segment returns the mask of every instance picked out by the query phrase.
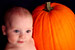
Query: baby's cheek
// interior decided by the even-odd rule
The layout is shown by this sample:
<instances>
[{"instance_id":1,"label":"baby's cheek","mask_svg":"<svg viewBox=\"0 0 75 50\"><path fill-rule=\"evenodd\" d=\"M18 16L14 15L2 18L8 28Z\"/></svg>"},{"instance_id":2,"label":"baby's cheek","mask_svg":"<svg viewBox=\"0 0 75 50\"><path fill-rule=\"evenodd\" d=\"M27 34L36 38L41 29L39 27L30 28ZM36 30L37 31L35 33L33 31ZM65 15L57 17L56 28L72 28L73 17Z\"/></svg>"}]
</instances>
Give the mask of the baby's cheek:
<instances>
[{"instance_id":1,"label":"baby's cheek","mask_svg":"<svg viewBox=\"0 0 75 50\"><path fill-rule=\"evenodd\" d=\"M32 31L29 35L29 37L32 37Z\"/></svg>"},{"instance_id":2,"label":"baby's cheek","mask_svg":"<svg viewBox=\"0 0 75 50\"><path fill-rule=\"evenodd\" d=\"M32 38L32 35L31 34L27 36L27 38L28 40Z\"/></svg>"},{"instance_id":3,"label":"baby's cheek","mask_svg":"<svg viewBox=\"0 0 75 50\"><path fill-rule=\"evenodd\" d=\"M8 38L9 43L15 44L17 42L18 38L13 36L9 37Z\"/></svg>"}]
</instances>

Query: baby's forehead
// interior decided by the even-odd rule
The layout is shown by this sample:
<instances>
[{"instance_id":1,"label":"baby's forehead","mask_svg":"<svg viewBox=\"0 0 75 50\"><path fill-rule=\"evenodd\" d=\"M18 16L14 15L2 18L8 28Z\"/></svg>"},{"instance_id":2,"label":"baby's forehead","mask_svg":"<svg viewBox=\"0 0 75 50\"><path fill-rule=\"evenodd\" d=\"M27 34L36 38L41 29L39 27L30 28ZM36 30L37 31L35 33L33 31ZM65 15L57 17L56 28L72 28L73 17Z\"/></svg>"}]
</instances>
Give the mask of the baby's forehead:
<instances>
[{"instance_id":1,"label":"baby's forehead","mask_svg":"<svg viewBox=\"0 0 75 50\"><path fill-rule=\"evenodd\" d=\"M33 19L31 17L27 17L15 15L14 15L7 21L8 25L13 26L16 24L17 25L22 25L20 24L24 25L24 23L28 25L29 22L29 26L33 24Z\"/></svg>"}]
</instances>

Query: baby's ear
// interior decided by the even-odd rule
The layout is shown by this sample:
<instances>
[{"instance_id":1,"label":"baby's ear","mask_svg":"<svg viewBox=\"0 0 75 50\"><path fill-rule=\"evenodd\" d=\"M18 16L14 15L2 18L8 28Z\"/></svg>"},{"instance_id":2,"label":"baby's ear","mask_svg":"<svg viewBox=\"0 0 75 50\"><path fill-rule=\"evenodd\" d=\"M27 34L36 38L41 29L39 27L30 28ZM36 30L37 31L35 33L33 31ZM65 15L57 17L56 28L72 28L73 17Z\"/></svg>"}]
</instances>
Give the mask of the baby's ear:
<instances>
[{"instance_id":1,"label":"baby's ear","mask_svg":"<svg viewBox=\"0 0 75 50\"><path fill-rule=\"evenodd\" d=\"M3 35L6 35L6 26L4 25L2 25L2 29Z\"/></svg>"}]
</instances>

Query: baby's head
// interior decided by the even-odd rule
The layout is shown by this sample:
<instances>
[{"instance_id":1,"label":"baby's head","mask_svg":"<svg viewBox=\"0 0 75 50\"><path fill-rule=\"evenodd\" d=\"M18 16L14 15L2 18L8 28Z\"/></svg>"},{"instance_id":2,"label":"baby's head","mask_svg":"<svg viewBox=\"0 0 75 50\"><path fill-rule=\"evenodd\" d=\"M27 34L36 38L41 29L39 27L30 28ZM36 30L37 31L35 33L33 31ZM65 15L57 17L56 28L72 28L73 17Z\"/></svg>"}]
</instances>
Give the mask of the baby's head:
<instances>
[{"instance_id":1,"label":"baby's head","mask_svg":"<svg viewBox=\"0 0 75 50\"><path fill-rule=\"evenodd\" d=\"M12 44L25 43L23 42L28 41L31 37L32 39L32 33L33 21L32 16L28 10L24 8L20 7L15 7L7 11L4 17L5 23L5 25L2 25L2 27L3 35L7 35L8 42Z\"/></svg>"}]
</instances>

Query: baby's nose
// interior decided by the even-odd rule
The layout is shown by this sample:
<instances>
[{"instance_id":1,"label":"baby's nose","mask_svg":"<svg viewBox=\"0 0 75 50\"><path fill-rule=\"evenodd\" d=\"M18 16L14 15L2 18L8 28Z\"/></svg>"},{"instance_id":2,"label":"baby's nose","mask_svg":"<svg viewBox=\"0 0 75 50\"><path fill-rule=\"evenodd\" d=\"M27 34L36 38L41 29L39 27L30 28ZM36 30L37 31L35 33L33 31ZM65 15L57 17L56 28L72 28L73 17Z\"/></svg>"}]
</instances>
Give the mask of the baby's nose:
<instances>
[{"instance_id":1,"label":"baby's nose","mask_svg":"<svg viewBox=\"0 0 75 50\"><path fill-rule=\"evenodd\" d=\"M25 34L21 34L20 33L19 38L24 39L26 37Z\"/></svg>"}]
</instances>

